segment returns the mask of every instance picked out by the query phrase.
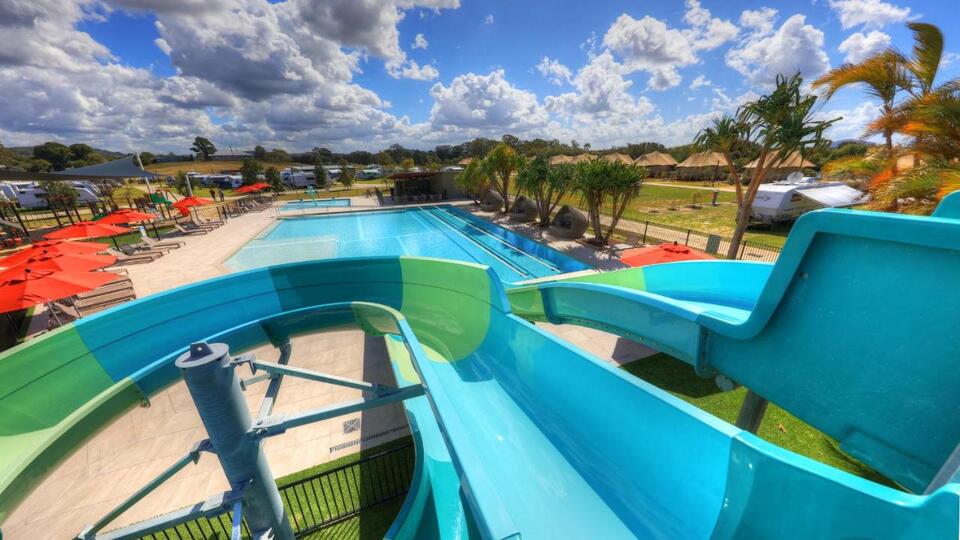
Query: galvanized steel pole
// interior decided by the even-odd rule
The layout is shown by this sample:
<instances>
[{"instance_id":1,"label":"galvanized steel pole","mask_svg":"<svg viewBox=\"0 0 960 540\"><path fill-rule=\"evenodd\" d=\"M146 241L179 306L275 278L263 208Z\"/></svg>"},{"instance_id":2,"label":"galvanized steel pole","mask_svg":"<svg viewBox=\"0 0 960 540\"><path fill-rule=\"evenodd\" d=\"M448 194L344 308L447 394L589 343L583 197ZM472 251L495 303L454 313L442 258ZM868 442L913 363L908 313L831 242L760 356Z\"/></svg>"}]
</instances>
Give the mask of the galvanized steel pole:
<instances>
[{"instance_id":1,"label":"galvanized steel pole","mask_svg":"<svg viewBox=\"0 0 960 540\"><path fill-rule=\"evenodd\" d=\"M233 489L238 489L246 486L243 497L243 514L254 538L274 538L278 540L294 540L294 535L260 441L248 435L252 421L235 369L231 364L228 345L220 343L196 343L191 346L189 351L177 359L176 364L181 371L208 434L209 440Z\"/></svg>"}]
</instances>

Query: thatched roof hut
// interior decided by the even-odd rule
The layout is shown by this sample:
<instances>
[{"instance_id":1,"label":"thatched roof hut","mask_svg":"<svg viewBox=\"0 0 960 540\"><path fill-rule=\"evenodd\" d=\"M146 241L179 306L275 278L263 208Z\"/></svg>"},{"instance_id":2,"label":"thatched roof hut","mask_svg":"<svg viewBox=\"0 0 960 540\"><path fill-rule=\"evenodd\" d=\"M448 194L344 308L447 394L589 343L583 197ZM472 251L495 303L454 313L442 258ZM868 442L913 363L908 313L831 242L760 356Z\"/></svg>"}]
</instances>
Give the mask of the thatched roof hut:
<instances>
[{"instance_id":1,"label":"thatched roof hut","mask_svg":"<svg viewBox=\"0 0 960 540\"><path fill-rule=\"evenodd\" d=\"M673 170L677 165L677 161L669 154L658 152L651 152L638 157L634 162L634 164L645 168L648 174L655 176L661 176Z\"/></svg>"},{"instance_id":2,"label":"thatched roof hut","mask_svg":"<svg viewBox=\"0 0 960 540\"><path fill-rule=\"evenodd\" d=\"M797 172L801 172L806 168L815 168L815 164L803 158L797 150L789 154L785 158L781 158L778 151L774 150L767 155L765 162L766 171L763 178L763 182L771 182L785 179L792 173ZM759 157L744 167L745 172L748 176L752 175L759 162Z\"/></svg>"},{"instance_id":3,"label":"thatched roof hut","mask_svg":"<svg viewBox=\"0 0 960 540\"><path fill-rule=\"evenodd\" d=\"M619 162L624 164L629 165L633 164L634 160L627 155L619 153L611 153L603 156L599 159L611 162Z\"/></svg>"},{"instance_id":4,"label":"thatched roof hut","mask_svg":"<svg viewBox=\"0 0 960 540\"><path fill-rule=\"evenodd\" d=\"M468 157L461 159L458 163L458 165L462 166L466 166L473 162L475 158L469 157Z\"/></svg>"},{"instance_id":5,"label":"thatched roof hut","mask_svg":"<svg viewBox=\"0 0 960 540\"><path fill-rule=\"evenodd\" d=\"M563 155L556 155L549 158L548 163L551 165L563 164L567 164L574 163L573 158L569 156Z\"/></svg>"},{"instance_id":6,"label":"thatched roof hut","mask_svg":"<svg viewBox=\"0 0 960 540\"><path fill-rule=\"evenodd\" d=\"M585 153L579 155L572 158L572 163L590 162L598 158L594 155Z\"/></svg>"},{"instance_id":7,"label":"thatched roof hut","mask_svg":"<svg viewBox=\"0 0 960 540\"><path fill-rule=\"evenodd\" d=\"M724 166L725 160L722 154L711 151L706 151L693 154L677 166L678 177L681 179L689 179L693 180L714 178L720 174L720 168Z\"/></svg>"}]
</instances>

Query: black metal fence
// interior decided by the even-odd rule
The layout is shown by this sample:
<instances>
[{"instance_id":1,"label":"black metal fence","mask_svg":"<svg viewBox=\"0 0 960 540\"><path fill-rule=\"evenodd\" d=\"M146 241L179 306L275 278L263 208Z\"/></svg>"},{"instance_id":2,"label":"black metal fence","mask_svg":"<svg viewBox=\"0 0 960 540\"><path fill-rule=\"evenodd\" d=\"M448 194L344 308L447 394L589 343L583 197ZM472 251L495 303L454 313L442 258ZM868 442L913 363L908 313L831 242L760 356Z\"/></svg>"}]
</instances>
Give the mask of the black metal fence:
<instances>
[{"instance_id":1,"label":"black metal fence","mask_svg":"<svg viewBox=\"0 0 960 540\"><path fill-rule=\"evenodd\" d=\"M415 465L414 445L410 444L383 451L348 464L279 486L281 496L295 534L299 538L337 524L354 517L364 511L405 495L409 489ZM230 538L232 512L225 511L217 516L192 520L161 532L145 536L143 540L226 540ZM242 538L250 538L250 533L244 521L242 532Z\"/></svg>"},{"instance_id":2,"label":"black metal fence","mask_svg":"<svg viewBox=\"0 0 960 540\"><path fill-rule=\"evenodd\" d=\"M682 244L707 253L722 257L726 255L730 245L730 239L713 234L706 233L690 229L655 223L650 221L643 221L639 232L624 230L620 231L626 235L628 242L645 244L663 242ZM740 246L737 259L767 262L776 262L782 248L748 241L743 241Z\"/></svg>"}]
</instances>

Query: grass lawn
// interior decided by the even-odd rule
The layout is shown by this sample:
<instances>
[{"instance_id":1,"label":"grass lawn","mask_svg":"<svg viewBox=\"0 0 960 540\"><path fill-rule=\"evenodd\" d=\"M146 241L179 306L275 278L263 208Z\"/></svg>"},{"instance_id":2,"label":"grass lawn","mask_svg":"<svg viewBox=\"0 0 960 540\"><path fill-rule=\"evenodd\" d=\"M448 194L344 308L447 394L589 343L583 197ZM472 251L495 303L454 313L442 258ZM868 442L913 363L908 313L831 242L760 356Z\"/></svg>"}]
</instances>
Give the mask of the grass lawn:
<instances>
[{"instance_id":1,"label":"grass lawn","mask_svg":"<svg viewBox=\"0 0 960 540\"><path fill-rule=\"evenodd\" d=\"M661 352L656 355L627 364L622 369L682 399L727 422L734 423L746 391L743 387L730 392L720 392L713 379L698 378L692 367ZM837 442L775 405L769 404L758 434L761 438L784 448L826 464L876 482L896 487L890 480L845 454L839 447Z\"/></svg>"},{"instance_id":2,"label":"grass lawn","mask_svg":"<svg viewBox=\"0 0 960 540\"><path fill-rule=\"evenodd\" d=\"M196 172L202 174L216 174L222 171L239 171L242 161L198 161L187 161L149 164L145 168L146 170L157 174L174 176L178 171L189 172ZM306 165L293 162L271 162L260 160L255 160L265 169L272 166L280 170L288 167L297 166L301 167Z\"/></svg>"},{"instance_id":3,"label":"grass lawn","mask_svg":"<svg viewBox=\"0 0 960 540\"><path fill-rule=\"evenodd\" d=\"M699 189L654 185L643 186L624 214L624 219L639 222L645 221L729 237L735 229L736 196L734 192L720 191L718 195L718 206L710 206L714 190L707 188ZM789 231L789 226L767 230L751 229L746 232L746 240L773 246L782 246ZM581 197L576 194L565 196L563 203L574 205L586 211L586 206L581 204ZM605 207L603 211L608 215L612 213L610 207ZM699 205L698 209L691 208L694 204Z\"/></svg>"}]
</instances>

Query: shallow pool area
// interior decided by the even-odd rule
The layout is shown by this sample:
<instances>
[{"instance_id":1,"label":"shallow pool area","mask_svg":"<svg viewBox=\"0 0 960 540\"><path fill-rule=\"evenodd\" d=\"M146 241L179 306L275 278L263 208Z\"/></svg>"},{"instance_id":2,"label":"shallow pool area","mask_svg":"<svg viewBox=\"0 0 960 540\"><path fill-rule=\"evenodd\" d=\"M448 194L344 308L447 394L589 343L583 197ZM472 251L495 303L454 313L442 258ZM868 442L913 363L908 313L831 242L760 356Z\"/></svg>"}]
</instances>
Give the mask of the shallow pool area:
<instances>
[{"instance_id":1,"label":"shallow pool area","mask_svg":"<svg viewBox=\"0 0 960 540\"><path fill-rule=\"evenodd\" d=\"M280 206L281 211L301 210L315 208L328 208L333 207L340 208L352 206L349 198L331 198L329 199L321 199L307 200L289 201Z\"/></svg>"},{"instance_id":2,"label":"shallow pool area","mask_svg":"<svg viewBox=\"0 0 960 540\"><path fill-rule=\"evenodd\" d=\"M592 267L554 249L474 216L453 206L444 205L381 211L344 213L324 216L283 219L240 249L224 263L232 272L292 262L355 257L412 255L449 259L483 264L491 267L504 282L514 282L587 269Z\"/></svg>"}]
</instances>

